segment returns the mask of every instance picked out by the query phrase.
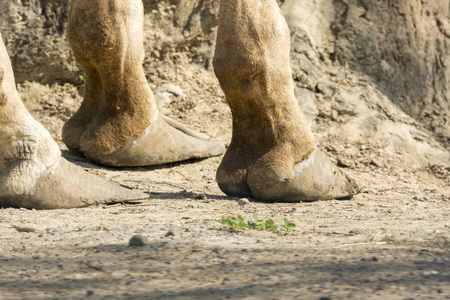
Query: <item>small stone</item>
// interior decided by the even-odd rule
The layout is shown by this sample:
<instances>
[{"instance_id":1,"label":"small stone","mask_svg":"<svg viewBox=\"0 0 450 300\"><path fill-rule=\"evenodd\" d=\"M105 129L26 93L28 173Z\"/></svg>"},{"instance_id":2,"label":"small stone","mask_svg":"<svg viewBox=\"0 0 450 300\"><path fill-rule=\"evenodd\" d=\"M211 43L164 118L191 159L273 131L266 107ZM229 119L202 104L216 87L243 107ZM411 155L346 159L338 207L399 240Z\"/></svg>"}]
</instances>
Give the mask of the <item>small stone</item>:
<instances>
[{"instance_id":1,"label":"small stone","mask_svg":"<svg viewBox=\"0 0 450 300\"><path fill-rule=\"evenodd\" d=\"M172 84L168 84L165 86L165 90L170 93L176 96L180 97L185 98L186 96L181 87Z\"/></svg>"},{"instance_id":2,"label":"small stone","mask_svg":"<svg viewBox=\"0 0 450 300\"><path fill-rule=\"evenodd\" d=\"M371 160L371 164L377 167L383 167L383 163L381 159L377 158L372 158Z\"/></svg>"},{"instance_id":3,"label":"small stone","mask_svg":"<svg viewBox=\"0 0 450 300\"><path fill-rule=\"evenodd\" d=\"M363 231L363 229L359 227L356 227L352 229L348 232L351 234L361 234Z\"/></svg>"},{"instance_id":4,"label":"small stone","mask_svg":"<svg viewBox=\"0 0 450 300\"><path fill-rule=\"evenodd\" d=\"M250 201L246 198L242 198L238 200L238 203L240 206L244 206L250 203Z\"/></svg>"},{"instance_id":5,"label":"small stone","mask_svg":"<svg viewBox=\"0 0 450 300\"><path fill-rule=\"evenodd\" d=\"M168 237L175 236L174 232L170 230L165 234L165 237Z\"/></svg>"},{"instance_id":6,"label":"small stone","mask_svg":"<svg viewBox=\"0 0 450 300\"><path fill-rule=\"evenodd\" d=\"M13 226L17 231L22 232L36 232L37 230L37 226L34 224L25 224L23 225L17 226Z\"/></svg>"},{"instance_id":7,"label":"small stone","mask_svg":"<svg viewBox=\"0 0 450 300\"><path fill-rule=\"evenodd\" d=\"M135 235L130 239L129 244L129 246L143 246L149 243L149 241L147 237L140 235Z\"/></svg>"},{"instance_id":8,"label":"small stone","mask_svg":"<svg viewBox=\"0 0 450 300\"><path fill-rule=\"evenodd\" d=\"M427 201L430 199L425 196L420 194L421 195L418 195L413 198L414 200L423 201Z\"/></svg>"},{"instance_id":9,"label":"small stone","mask_svg":"<svg viewBox=\"0 0 450 300\"><path fill-rule=\"evenodd\" d=\"M193 198L196 200L206 200L207 198L205 194L201 193L193 193Z\"/></svg>"},{"instance_id":10,"label":"small stone","mask_svg":"<svg viewBox=\"0 0 450 300\"><path fill-rule=\"evenodd\" d=\"M372 261L377 262L378 260L378 258L374 256L371 258Z\"/></svg>"},{"instance_id":11,"label":"small stone","mask_svg":"<svg viewBox=\"0 0 450 300\"><path fill-rule=\"evenodd\" d=\"M87 294L85 295L89 297L94 295L94 291L90 290L89 290L85 293Z\"/></svg>"},{"instance_id":12,"label":"small stone","mask_svg":"<svg viewBox=\"0 0 450 300\"><path fill-rule=\"evenodd\" d=\"M348 168L354 169L355 167L355 163L351 160L343 157L339 157L338 156L337 161L338 166Z\"/></svg>"},{"instance_id":13,"label":"small stone","mask_svg":"<svg viewBox=\"0 0 450 300\"><path fill-rule=\"evenodd\" d=\"M430 271L426 271L421 274L426 277L428 276L435 275L439 274L439 272L434 270Z\"/></svg>"},{"instance_id":14,"label":"small stone","mask_svg":"<svg viewBox=\"0 0 450 300\"><path fill-rule=\"evenodd\" d=\"M118 270L116 271L115 271L110 274L111 278L117 279L121 279L126 278L129 272L128 270Z\"/></svg>"}]
</instances>

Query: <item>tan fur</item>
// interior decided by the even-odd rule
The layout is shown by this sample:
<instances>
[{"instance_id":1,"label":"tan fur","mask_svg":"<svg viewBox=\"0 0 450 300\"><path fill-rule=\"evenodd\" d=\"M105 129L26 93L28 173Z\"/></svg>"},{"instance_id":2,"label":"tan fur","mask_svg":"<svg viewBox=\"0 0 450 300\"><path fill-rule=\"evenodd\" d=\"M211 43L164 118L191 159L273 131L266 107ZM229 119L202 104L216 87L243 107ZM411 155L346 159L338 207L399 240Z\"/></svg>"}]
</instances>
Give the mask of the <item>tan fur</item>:
<instances>
[{"instance_id":1,"label":"tan fur","mask_svg":"<svg viewBox=\"0 0 450 300\"><path fill-rule=\"evenodd\" d=\"M3 89L0 89L0 107L5 106L7 102L7 98L5 93L4 93ZM0 85L1 87L4 77L4 70L0 69Z\"/></svg>"},{"instance_id":2,"label":"tan fur","mask_svg":"<svg viewBox=\"0 0 450 300\"><path fill-rule=\"evenodd\" d=\"M214 69L232 111L233 123L233 134L231 143L217 172L217 180L220 187L226 194L236 196L253 196L265 201L292 201L326 199L349 196L353 191L353 187L339 170L327 160L326 156L317 153L314 137L295 99L289 62L290 48L290 33L285 20L275 0L221 0L219 15L219 26L214 61ZM318 157L304 167L299 168L302 161L313 156ZM297 172L298 168L306 171Z\"/></svg>"},{"instance_id":3,"label":"tan fur","mask_svg":"<svg viewBox=\"0 0 450 300\"><path fill-rule=\"evenodd\" d=\"M289 61L289 30L275 0L222 0L219 15L220 21L214 63L214 68L232 110L233 122L233 137L229 148L217 172L217 180L222 190L229 195L252 196L269 201L292 201L326 199L349 196L355 193L355 186L316 148L314 138L294 96ZM135 166L156 164L219 155L224 151L221 146L201 140L159 114L142 68L143 50L143 8L141 0L71 0L68 35L76 58L86 71L86 87L84 100L79 110L64 126L63 139L71 150L80 151L93 161L114 166ZM0 109L0 204L14 205L18 194L22 205L41 208L76 207L97 203L99 198L107 202L114 201L116 189L81 171L74 169L64 161L59 162L59 149L46 130L31 117L23 105L16 89L10 63L3 42L0 46L0 75ZM84 191L74 195L72 181L83 184ZM119 198L142 196L118 189ZM89 186L91 182L97 182L106 189L98 193ZM65 174L70 174L73 178L63 183Z\"/></svg>"},{"instance_id":4,"label":"tan fur","mask_svg":"<svg viewBox=\"0 0 450 300\"><path fill-rule=\"evenodd\" d=\"M143 7L141 1L131 0L73 0L71 2L68 26L68 37L76 59L84 69L86 76L86 83L84 100L78 112L65 124L62 137L69 148L75 150L82 150L99 153L109 153L122 146L131 138L141 133L147 128L158 113L151 90L148 86L142 66L142 61L144 56L143 43Z\"/></svg>"},{"instance_id":5,"label":"tan fur","mask_svg":"<svg viewBox=\"0 0 450 300\"><path fill-rule=\"evenodd\" d=\"M314 138L296 102L292 85L292 78L289 61L290 37L287 25L275 1L247 0L222 0L219 15L220 21L214 60L214 69L232 111L233 119L233 136L231 144L218 171L218 181L228 181L227 177L235 177L233 181L242 183L236 190L245 190L247 170L260 156L269 155L272 162L290 174L294 164L306 158L315 148ZM269 153L277 147L277 153Z\"/></svg>"},{"instance_id":6,"label":"tan fur","mask_svg":"<svg viewBox=\"0 0 450 300\"><path fill-rule=\"evenodd\" d=\"M0 197L7 195L15 195L24 193L34 186L35 182L44 171L58 163L60 156L60 152L59 148L50 135L28 112L22 102L16 88L12 69L8 55L0 34L0 149Z\"/></svg>"},{"instance_id":7,"label":"tan fur","mask_svg":"<svg viewBox=\"0 0 450 300\"><path fill-rule=\"evenodd\" d=\"M159 114L151 91L147 83L142 65L144 56L143 43L143 6L141 0L72 0L69 13L68 37L77 61L81 64L86 74L86 85L83 103L76 114L63 127L63 139L69 149L83 154L91 160L109 166L144 166L167 163L222 154L224 150L222 146L206 141L208 139L189 130Z\"/></svg>"},{"instance_id":8,"label":"tan fur","mask_svg":"<svg viewBox=\"0 0 450 300\"><path fill-rule=\"evenodd\" d=\"M7 52L0 34L0 99L5 99L0 106L0 207L19 207L39 209L50 209L80 207L98 204L125 201L135 199L146 199L147 195L129 190L88 173L60 157L60 151L57 144L50 135L28 112L22 102L15 86L13 73Z\"/></svg>"}]
</instances>

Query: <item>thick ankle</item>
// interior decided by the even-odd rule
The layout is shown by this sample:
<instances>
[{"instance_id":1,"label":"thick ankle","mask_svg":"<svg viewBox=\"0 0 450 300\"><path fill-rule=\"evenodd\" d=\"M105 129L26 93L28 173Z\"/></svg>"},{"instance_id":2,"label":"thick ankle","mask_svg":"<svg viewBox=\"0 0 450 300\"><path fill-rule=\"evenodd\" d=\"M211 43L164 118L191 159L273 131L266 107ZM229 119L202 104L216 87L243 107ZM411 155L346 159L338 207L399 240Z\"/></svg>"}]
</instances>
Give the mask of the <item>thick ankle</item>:
<instances>
[{"instance_id":1,"label":"thick ankle","mask_svg":"<svg viewBox=\"0 0 450 300\"><path fill-rule=\"evenodd\" d=\"M49 133L42 126L29 116L26 121L17 128L9 127L5 125L1 131L5 131L14 132L14 136L11 136L7 139L2 139L0 143L0 197L19 195L26 193L34 187L41 174L59 163L60 157L60 151L58 146L51 137Z\"/></svg>"}]
</instances>

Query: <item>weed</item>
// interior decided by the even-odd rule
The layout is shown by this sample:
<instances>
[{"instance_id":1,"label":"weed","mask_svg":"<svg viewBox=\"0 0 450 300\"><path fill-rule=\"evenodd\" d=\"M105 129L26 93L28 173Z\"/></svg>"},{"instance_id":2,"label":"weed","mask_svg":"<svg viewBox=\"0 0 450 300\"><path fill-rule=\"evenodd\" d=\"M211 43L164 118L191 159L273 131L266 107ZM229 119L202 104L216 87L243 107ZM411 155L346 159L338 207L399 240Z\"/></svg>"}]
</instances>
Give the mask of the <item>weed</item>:
<instances>
[{"instance_id":1,"label":"weed","mask_svg":"<svg viewBox=\"0 0 450 300\"><path fill-rule=\"evenodd\" d=\"M286 218L284 218L284 228L280 229L274 222L272 219L264 220L258 218L257 214L254 215L254 220L245 222L243 217L239 215L236 217L227 218L223 218L216 221L221 224L222 224L230 229L255 230L262 231L266 231L273 232L279 234L288 234L291 230L297 226Z\"/></svg>"},{"instance_id":2,"label":"weed","mask_svg":"<svg viewBox=\"0 0 450 300\"><path fill-rule=\"evenodd\" d=\"M424 240L430 240L428 239L432 238L432 233L428 233L421 229L420 230L419 232L421 236Z\"/></svg>"},{"instance_id":3,"label":"weed","mask_svg":"<svg viewBox=\"0 0 450 300\"><path fill-rule=\"evenodd\" d=\"M390 229L390 234L385 234L385 235L383 239L383 241L388 242L395 242L397 241L396 237L397 233L391 230Z\"/></svg>"},{"instance_id":4,"label":"weed","mask_svg":"<svg viewBox=\"0 0 450 300\"><path fill-rule=\"evenodd\" d=\"M369 242L373 242L375 238L375 235L373 234L369 234L366 236L366 240Z\"/></svg>"},{"instance_id":5,"label":"weed","mask_svg":"<svg viewBox=\"0 0 450 300\"><path fill-rule=\"evenodd\" d=\"M85 75L83 74L79 74L78 76L81 82L81 83L80 87L83 88L84 88L86 81Z\"/></svg>"}]
</instances>

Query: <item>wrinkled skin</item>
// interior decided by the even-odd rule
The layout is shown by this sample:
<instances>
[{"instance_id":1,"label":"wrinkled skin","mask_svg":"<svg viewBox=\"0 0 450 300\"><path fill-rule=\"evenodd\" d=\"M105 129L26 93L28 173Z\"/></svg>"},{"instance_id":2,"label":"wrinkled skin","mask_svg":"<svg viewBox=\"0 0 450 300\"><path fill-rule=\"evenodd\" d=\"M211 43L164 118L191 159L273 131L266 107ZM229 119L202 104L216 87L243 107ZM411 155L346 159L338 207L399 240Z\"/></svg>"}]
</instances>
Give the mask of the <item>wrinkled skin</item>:
<instances>
[{"instance_id":1,"label":"wrinkled skin","mask_svg":"<svg viewBox=\"0 0 450 300\"><path fill-rule=\"evenodd\" d=\"M48 209L80 207L97 204L117 202L147 198L147 195L125 188L88 173L60 157L60 151L57 144L51 137L48 131L31 116L24 106L16 89L11 64L0 34L0 174L0 207L19 207L41 209Z\"/></svg>"}]
</instances>

